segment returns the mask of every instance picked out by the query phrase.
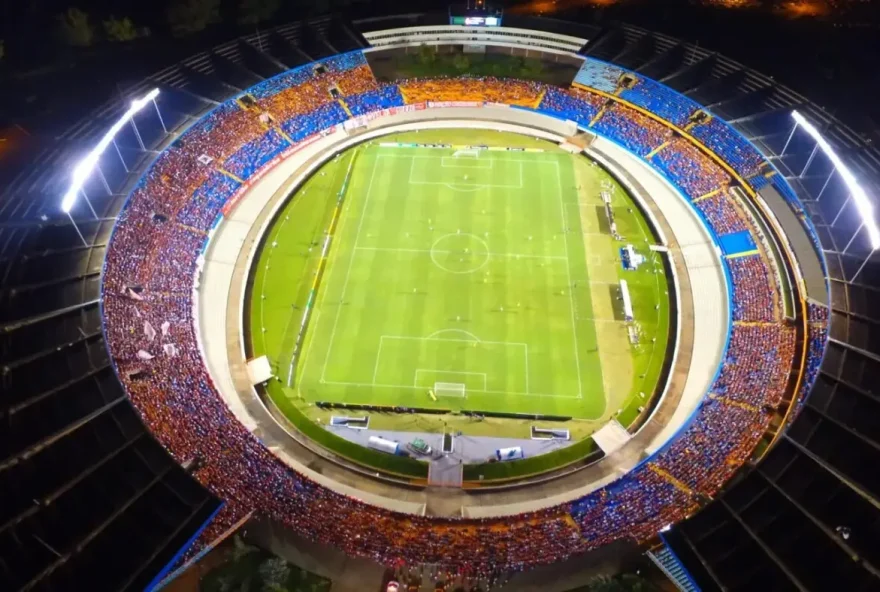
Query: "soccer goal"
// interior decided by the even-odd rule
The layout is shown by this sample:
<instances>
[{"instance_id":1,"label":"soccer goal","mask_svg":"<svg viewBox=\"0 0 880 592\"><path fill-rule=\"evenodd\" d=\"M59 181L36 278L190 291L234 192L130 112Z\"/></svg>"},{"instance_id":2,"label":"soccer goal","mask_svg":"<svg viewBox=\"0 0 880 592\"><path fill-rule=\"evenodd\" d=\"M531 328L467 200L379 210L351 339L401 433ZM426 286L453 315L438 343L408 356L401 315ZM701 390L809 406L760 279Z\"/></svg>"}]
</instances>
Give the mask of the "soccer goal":
<instances>
[{"instance_id":1,"label":"soccer goal","mask_svg":"<svg viewBox=\"0 0 880 592\"><path fill-rule=\"evenodd\" d=\"M465 383L434 382L434 392L437 397L453 397L464 398L466 395Z\"/></svg>"},{"instance_id":2,"label":"soccer goal","mask_svg":"<svg viewBox=\"0 0 880 592\"><path fill-rule=\"evenodd\" d=\"M462 157L467 158L479 158L480 150L476 148L468 148L466 149L461 149L457 150L453 153L453 157L456 158Z\"/></svg>"}]
</instances>

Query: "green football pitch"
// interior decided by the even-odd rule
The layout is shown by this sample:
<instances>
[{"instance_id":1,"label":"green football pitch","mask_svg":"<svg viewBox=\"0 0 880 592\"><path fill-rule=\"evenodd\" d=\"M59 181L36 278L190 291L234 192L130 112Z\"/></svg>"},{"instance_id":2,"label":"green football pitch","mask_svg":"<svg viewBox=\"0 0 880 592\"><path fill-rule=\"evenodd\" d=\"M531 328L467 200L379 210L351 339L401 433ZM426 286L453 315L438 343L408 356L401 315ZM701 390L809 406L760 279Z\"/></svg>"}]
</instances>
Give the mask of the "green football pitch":
<instances>
[{"instance_id":1,"label":"green football pitch","mask_svg":"<svg viewBox=\"0 0 880 592\"><path fill-rule=\"evenodd\" d=\"M423 131L388 136L352 149L327 163L303 185L281 211L265 239L251 279L250 335L253 355L267 354L287 398L303 410L322 402L569 416L595 427L616 414L626 426L654 392L666 355L669 321L668 286L659 257L647 249L654 239L630 198L605 171L582 156L565 153L554 144L514 134L468 130ZM618 250L629 243L647 260L637 271L623 271ZM636 323L624 323L619 280L628 282ZM481 150L469 153L456 148L426 147L432 143L522 148L529 151ZM611 236L601 192L609 193L620 241Z\"/></svg>"}]
</instances>

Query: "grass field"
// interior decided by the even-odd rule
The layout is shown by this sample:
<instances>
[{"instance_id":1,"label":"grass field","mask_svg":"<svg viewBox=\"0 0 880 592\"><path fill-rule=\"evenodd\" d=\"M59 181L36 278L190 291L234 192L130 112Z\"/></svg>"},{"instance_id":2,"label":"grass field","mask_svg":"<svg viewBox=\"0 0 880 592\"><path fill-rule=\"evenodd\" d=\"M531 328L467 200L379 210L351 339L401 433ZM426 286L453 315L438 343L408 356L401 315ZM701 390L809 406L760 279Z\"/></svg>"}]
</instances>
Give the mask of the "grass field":
<instances>
[{"instance_id":1,"label":"grass field","mask_svg":"<svg viewBox=\"0 0 880 592\"><path fill-rule=\"evenodd\" d=\"M476 156L453 156L455 149L363 145L337 157L306 183L283 209L265 242L252 277L251 344L254 355L266 354L283 384L290 373L294 387L282 389L288 401L313 419L323 419L322 412L308 405L316 401L571 416L581 423L572 433L585 436L623 408L619 418L625 426L637 416L641 392L652 395L663 364L668 336L669 299L662 267L647 250L651 234L630 199L602 169L547 142L512 134L466 130L440 130L386 136L381 142L475 144L534 149L530 152L482 151ZM622 271L618 249L623 245L610 235L599 191L611 190L618 232L649 259L638 271ZM621 277L629 283L641 345L631 346L618 295ZM321 260L322 245L332 225L332 240L298 356L293 353ZM498 435L525 435L529 422L499 419L488 426L473 423ZM414 420L385 414L374 427L393 428ZM441 430L441 422L424 415L415 430ZM436 383L462 385L438 390Z\"/></svg>"}]
</instances>

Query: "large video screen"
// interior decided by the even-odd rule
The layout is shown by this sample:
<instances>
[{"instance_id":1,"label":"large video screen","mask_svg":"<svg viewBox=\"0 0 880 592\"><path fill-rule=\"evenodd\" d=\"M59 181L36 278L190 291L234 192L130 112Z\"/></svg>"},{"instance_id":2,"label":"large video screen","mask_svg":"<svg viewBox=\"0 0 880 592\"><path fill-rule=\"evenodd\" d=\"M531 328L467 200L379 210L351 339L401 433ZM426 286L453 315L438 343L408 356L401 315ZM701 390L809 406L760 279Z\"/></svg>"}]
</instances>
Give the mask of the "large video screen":
<instances>
[{"instance_id":1,"label":"large video screen","mask_svg":"<svg viewBox=\"0 0 880 592\"><path fill-rule=\"evenodd\" d=\"M494 16L488 16L484 17L476 16L452 16L450 20L450 25L477 26L501 26L501 18Z\"/></svg>"}]
</instances>

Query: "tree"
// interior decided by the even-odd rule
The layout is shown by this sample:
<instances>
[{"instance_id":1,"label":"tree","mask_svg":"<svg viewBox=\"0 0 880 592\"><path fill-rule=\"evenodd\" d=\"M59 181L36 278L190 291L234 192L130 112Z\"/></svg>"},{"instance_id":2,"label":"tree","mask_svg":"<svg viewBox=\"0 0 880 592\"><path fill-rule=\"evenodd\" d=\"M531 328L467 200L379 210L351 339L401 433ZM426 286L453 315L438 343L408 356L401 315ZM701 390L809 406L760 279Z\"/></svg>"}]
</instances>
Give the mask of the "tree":
<instances>
[{"instance_id":1,"label":"tree","mask_svg":"<svg viewBox=\"0 0 880 592\"><path fill-rule=\"evenodd\" d=\"M238 8L239 12L238 22L242 25L253 26L269 20L273 17L280 7L280 0L239 0Z\"/></svg>"},{"instance_id":2,"label":"tree","mask_svg":"<svg viewBox=\"0 0 880 592\"><path fill-rule=\"evenodd\" d=\"M543 72L544 68L543 62L538 59L525 59L521 67L521 73L522 77L531 80L538 79Z\"/></svg>"},{"instance_id":3,"label":"tree","mask_svg":"<svg viewBox=\"0 0 880 592\"><path fill-rule=\"evenodd\" d=\"M287 562L280 558L276 557L272 557L262 562L258 569L259 574L262 581L262 590L265 592L285 592L287 581L290 575L290 568Z\"/></svg>"},{"instance_id":4,"label":"tree","mask_svg":"<svg viewBox=\"0 0 880 592\"><path fill-rule=\"evenodd\" d=\"M201 31L219 19L219 10L220 0L171 0L165 15L174 36L183 36Z\"/></svg>"},{"instance_id":5,"label":"tree","mask_svg":"<svg viewBox=\"0 0 880 592\"><path fill-rule=\"evenodd\" d=\"M423 65L431 65L435 62L437 54L437 50L436 46L424 44L419 46L418 47L418 61Z\"/></svg>"},{"instance_id":6,"label":"tree","mask_svg":"<svg viewBox=\"0 0 880 592\"><path fill-rule=\"evenodd\" d=\"M653 588L646 579L634 574L620 574L615 576L600 575L592 579L585 588L583 592L649 592Z\"/></svg>"},{"instance_id":7,"label":"tree","mask_svg":"<svg viewBox=\"0 0 880 592\"><path fill-rule=\"evenodd\" d=\"M68 45L76 47L89 47L94 41L94 31L87 14L83 11L75 7L71 7L64 13L57 16L59 30L62 38Z\"/></svg>"},{"instance_id":8,"label":"tree","mask_svg":"<svg viewBox=\"0 0 880 592\"><path fill-rule=\"evenodd\" d=\"M456 53L452 60L454 68L460 72L466 72L470 67L470 59L465 55L461 53Z\"/></svg>"},{"instance_id":9,"label":"tree","mask_svg":"<svg viewBox=\"0 0 880 592\"><path fill-rule=\"evenodd\" d=\"M109 19L103 22L103 27L105 34L110 41L115 42L125 42L133 40L139 36L139 32L129 18L125 17L121 19L116 19L113 15Z\"/></svg>"}]
</instances>

